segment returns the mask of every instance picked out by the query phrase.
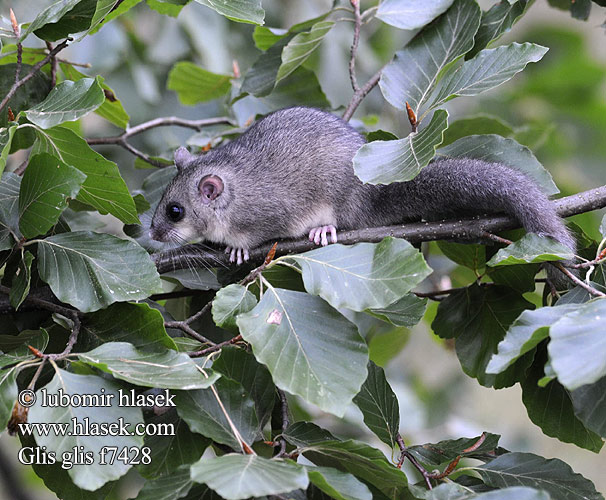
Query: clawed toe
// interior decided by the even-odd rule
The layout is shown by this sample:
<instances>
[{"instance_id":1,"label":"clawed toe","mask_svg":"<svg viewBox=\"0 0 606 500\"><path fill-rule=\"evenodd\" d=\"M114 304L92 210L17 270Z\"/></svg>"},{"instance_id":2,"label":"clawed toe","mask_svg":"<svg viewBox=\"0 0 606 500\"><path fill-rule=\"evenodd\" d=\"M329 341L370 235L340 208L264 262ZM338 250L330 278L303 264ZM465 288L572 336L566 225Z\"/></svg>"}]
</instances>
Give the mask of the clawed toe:
<instances>
[{"instance_id":1,"label":"clawed toe","mask_svg":"<svg viewBox=\"0 0 606 500\"><path fill-rule=\"evenodd\" d=\"M324 225L326 226L321 226L311 229L309 233L309 240L314 242L315 244L325 246L329 244L328 240L327 235L330 231L331 239L331 243L337 243L337 238L336 227L333 225Z\"/></svg>"},{"instance_id":2,"label":"clawed toe","mask_svg":"<svg viewBox=\"0 0 606 500\"><path fill-rule=\"evenodd\" d=\"M237 265L241 265L244 261L248 261L250 257L248 249L237 248L231 247L226 247L225 252L230 255L229 262L234 263L235 261Z\"/></svg>"}]
</instances>

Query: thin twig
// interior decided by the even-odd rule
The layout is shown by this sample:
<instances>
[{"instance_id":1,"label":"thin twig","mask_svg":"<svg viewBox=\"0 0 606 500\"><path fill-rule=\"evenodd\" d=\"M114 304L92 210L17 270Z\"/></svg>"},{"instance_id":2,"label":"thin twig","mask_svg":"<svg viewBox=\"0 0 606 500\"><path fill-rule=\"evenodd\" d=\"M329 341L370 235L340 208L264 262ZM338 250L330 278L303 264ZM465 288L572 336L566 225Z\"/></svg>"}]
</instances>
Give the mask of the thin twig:
<instances>
[{"instance_id":1,"label":"thin twig","mask_svg":"<svg viewBox=\"0 0 606 500\"><path fill-rule=\"evenodd\" d=\"M56 83L57 67L57 59L54 55L50 60L51 70L50 74L51 76L51 87L55 87ZM49 53L52 52L53 47L51 43L50 42L46 42L47 49L49 50Z\"/></svg>"},{"instance_id":2,"label":"thin twig","mask_svg":"<svg viewBox=\"0 0 606 500\"><path fill-rule=\"evenodd\" d=\"M366 96L378 83L380 79L383 70L383 66L368 80L366 84L355 92L354 93L342 117L344 121L349 121L355 111L362 101Z\"/></svg>"},{"instance_id":3,"label":"thin twig","mask_svg":"<svg viewBox=\"0 0 606 500\"><path fill-rule=\"evenodd\" d=\"M359 89L355 72L355 62L359 41L361 26L362 23L360 11L360 0L349 0L354 10L354 25L353 40L350 53L349 70L350 80L354 93L358 91Z\"/></svg>"},{"instance_id":4,"label":"thin twig","mask_svg":"<svg viewBox=\"0 0 606 500\"><path fill-rule=\"evenodd\" d=\"M198 351L194 351L187 353L191 357L200 357L205 356L214 352L216 352L229 345L232 345L243 340L240 334L236 336L223 342L214 345L208 348Z\"/></svg>"},{"instance_id":5,"label":"thin twig","mask_svg":"<svg viewBox=\"0 0 606 500\"><path fill-rule=\"evenodd\" d=\"M50 61L54 56L66 47L67 47L72 38L68 38L53 48L53 49L46 57L33 66L29 73L14 84L4 98L0 103L0 112L6 106L9 100L13 97L17 90L34 76L40 68Z\"/></svg>"},{"instance_id":6,"label":"thin twig","mask_svg":"<svg viewBox=\"0 0 606 500\"><path fill-rule=\"evenodd\" d=\"M420 464L408 450L400 434L396 433L396 439L397 443L401 452L400 458L398 462L398 469L403 465L404 459L408 459L416 469L420 472L423 477L426 484L429 490L432 490L433 488L430 480L428 471Z\"/></svg>"},{"instance_id":7,"label":"thin twig","mask_svg":"<svg viewBox=\"0 0 606 500\"><path fill-rule=\"evenodd\" d=\"M289 410L288 403L286 395L282 390L277 388L277 392L280 400L280 406L282 421L282 427L281 425L282 434L285 433L290 424L289 417ZM281 435L279 439L280 441L280 450L276 457L277 458L281 458L286 456L286 449L287 443L285 438Z\"/></svg>"},{"instance_id":8,"label":"thin twig","mask_svg":"<svg viewBox=\"0 0 606 500\"><path fill-rule=\"evenodd\" d=\"M550 264L557 268L569 278L572 282L586 290L590 294L597 297L606 297L606 294L592 287L582 280L580 279L563 266L561 262L550 262Z\"/></svg>"},{"instance_id":9,"label":"thin twig","mask_svg":"<svg viewBox=\"0 0 606 500\"><path fill-rule=\"evenodd\" d=\"M23 47L19 40L20 34L20 28L13 10L9 9L10 13L10 17L13 33L17 40L16 42L17 52L17 61L15 73L15 85L17 85L19 81L22 63L22 59Z\"/></svg>"}]
</instances>

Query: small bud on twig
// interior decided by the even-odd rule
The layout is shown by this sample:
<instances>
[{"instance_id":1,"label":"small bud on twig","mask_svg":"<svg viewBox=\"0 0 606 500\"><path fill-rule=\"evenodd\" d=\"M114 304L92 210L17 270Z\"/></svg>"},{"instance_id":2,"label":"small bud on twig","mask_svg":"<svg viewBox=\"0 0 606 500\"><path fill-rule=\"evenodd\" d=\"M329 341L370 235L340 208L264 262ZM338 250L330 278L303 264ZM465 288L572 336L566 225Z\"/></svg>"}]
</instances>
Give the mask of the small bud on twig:
<instances>
[{"instance_id":1,"label":"small bud on twig","mask_svg":"<svg viewBox=\"0 0 606 500\"><path fill-rule=\"evenodd\" d=\"M232 69L234 76L234 78L240 78L241 74L238 62L234 59L232 62Z\"/></svg>"},{"instance_id":2,"label":"small bud on twig","mask_svg":"<svg viewBox=\"0 0 606 500\"><path fill-rule=\"evenodd\" d=\"M18 39L20 36L20 28L15 15L12 9L13 8L9 9L10 13L10 18L14 34Z\"/></svg>"},{"instance_id":3,"label":"small bud on twig","mask_svg":"<svg viewBox=\"0 0 606 500\"><path fill-rule=\"evenodd\" d=\"M9 106L8 109L7 113L8 117L8 121L15 121L15 117L13 112L11 108Z\"/></svg>"},{"instance_id":4,"label":"small bud on twig","mask_svg":"<svg viewBox=\"0 0 606 500\"><path fill-rule=\"evenodd\" d=\"M406 108L408 116L408 118L412 128L412 131L415 132L417 131L417 126L418 124L416 116L414 112L408 102L407 100L406 102Z\"/></svg>"}]
</instances>

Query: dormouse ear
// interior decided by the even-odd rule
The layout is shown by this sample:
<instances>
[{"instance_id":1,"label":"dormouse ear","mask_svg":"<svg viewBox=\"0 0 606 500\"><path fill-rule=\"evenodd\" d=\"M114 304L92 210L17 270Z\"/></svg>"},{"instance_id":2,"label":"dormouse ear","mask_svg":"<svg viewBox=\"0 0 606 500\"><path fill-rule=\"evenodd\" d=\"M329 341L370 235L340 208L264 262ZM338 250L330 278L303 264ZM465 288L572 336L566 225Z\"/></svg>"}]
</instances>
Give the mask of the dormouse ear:
<instances>
[{"instance_id":1,"label":"dormouse ear","mask_svg":"<svg viewBox=\"0 0 606 500\"><path fill-rule=\"evenodd\" d=\"M189 163L196 157L190 153L185 147L179 147L174 154L174 160L178 170L180 171L184 169L187 165Z\"/></svg>"},{"instance_id":2,"label":"dormouse ear","mask_svg":"<svg viewBox=\"0 0 606 500\"><path fill-rule=\"evenodd\" d=\"M224 187L223 182L221 178L215 175L207 175L200 180L198 187L201 197L202 203L209 204L213 200L220 196L223 191Z\"/></svg>"}]
</instances>

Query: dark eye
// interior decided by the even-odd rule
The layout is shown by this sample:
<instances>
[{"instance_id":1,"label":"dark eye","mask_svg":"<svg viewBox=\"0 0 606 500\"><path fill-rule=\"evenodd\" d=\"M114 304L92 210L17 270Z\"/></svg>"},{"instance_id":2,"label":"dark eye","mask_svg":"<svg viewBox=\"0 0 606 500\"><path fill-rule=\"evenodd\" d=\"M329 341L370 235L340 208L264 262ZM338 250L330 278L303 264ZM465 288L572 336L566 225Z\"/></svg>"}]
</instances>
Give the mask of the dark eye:
<instances>
[{"instance_id":1,"label":"dark eye","mask_svg":"<svg viewBox=\"0 0 606 500\"><path fill-rule=\"evenodd\" d=\"M166 213L167 216L171 221L176 222L180 221L185 216L185 210L183 206L177 203L172 203L167 206Z\"/></svg>"}]
</instances>

